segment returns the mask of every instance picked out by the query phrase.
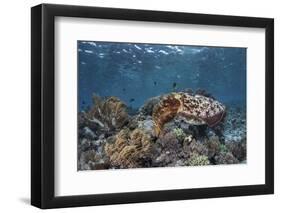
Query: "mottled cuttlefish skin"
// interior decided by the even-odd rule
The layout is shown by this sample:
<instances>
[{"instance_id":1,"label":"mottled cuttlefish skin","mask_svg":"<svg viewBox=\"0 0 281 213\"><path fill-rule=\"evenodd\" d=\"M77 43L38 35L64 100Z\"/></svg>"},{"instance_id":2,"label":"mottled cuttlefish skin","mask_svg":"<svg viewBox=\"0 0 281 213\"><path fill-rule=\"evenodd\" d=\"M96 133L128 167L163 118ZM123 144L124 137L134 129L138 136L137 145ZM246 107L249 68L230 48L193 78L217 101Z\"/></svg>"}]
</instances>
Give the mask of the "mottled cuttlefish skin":
<instances>
[{"instance_id":1,"label":"mottled cuttlefish skin","mask_svg":"<svg viewBox=\"0 0 281 213\"><path fill-rule=\"evenodd\" d=\"M206 124L211 127L217 125L223 118L225 114L225 106L219 102L211 98L200 95L192 95L182 92L176 93L171 93L162 97L159 103L154 107L152 116L154 121L154 126L155 134L159 135L163 126L172 119L177 116L181 116L188 123L194 125L202 125Z\"/></svg>"}]
</instances>

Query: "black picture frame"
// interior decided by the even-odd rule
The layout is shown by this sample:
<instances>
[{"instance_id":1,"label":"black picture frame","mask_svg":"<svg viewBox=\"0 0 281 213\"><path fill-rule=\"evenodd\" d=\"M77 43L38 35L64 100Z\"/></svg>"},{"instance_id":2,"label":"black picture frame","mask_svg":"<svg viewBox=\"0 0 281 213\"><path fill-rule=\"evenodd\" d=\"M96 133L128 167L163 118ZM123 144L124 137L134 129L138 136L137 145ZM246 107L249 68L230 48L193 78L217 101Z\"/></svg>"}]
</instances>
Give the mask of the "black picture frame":
<instances>
[{"instance_id":1,"label":"black picture frame","mask_svg":"<svg viewBox=\"0 0 281 213\"><path fill-rule=\"evenodd\" d=\"M114 204L147 202L177 200L187 199L210 198L267 194L274 194L274 20L270 18L245 17L201 14L155 11L105 8L97 7L74 6L46 4L42 4L31 8L31 94L32 98L31 103L31 130L31 204L37 207L45 209L50 208L70 207ZM55 109L54 60L54 21L57 16L70 17L93 18L170 23L196 24L205 25L232 26L256 28L264 28L266 33L265 66L266 103L265 154L265 184L259 185L233 186L207 188L136 192L87 195L78 195L56 197L54 194L55 185L54 156Z\"/></svg>"}]
</instances>

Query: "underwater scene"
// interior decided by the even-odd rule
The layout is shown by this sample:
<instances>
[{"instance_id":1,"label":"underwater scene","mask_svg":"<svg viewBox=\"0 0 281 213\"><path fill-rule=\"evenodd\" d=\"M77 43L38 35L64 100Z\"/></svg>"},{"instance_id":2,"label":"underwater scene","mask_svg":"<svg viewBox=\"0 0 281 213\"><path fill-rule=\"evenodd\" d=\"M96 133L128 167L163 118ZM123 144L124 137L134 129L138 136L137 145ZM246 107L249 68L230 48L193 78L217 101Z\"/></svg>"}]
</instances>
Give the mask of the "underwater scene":
<instances>
[{"instance_id":1,"label":"underwater scene","mask_svg":"<svg viewBox=\"0 0 281 213\"><path fill-rule=\"evenodd\" d=\"M78 67L78 128L77 161L78 171L89 170L142 168L189 166L200 166L230 164L246 164L246 59L247 49L235 47L218 47L163 44L127 43L113 42L77 41Z\"/></svg>"}]
</instances>

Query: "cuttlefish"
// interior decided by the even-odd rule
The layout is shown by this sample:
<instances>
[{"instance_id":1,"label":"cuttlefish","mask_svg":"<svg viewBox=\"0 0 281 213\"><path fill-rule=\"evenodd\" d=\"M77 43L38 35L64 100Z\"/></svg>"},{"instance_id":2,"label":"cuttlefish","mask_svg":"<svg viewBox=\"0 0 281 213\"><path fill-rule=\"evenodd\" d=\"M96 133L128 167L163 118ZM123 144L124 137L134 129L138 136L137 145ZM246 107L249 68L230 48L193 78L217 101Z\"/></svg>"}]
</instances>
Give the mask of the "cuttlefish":
<instances>
[{"instance_id":1,"label":"cuttlefish","mask_svg":"<svg viewBox=\"0 0 281 213\"><path fill-rule=\"evenodd\" d=\"M212 98L201 95L192 95L187 93L181 92L171 93L162 97L158 103L154 106L152 115L154 123L154 127L155 135L159 135L164 125L171 120L177 116L181 117L188 123L194 125L208 125L209 127L213 127L219 123L223 118L225 114L225 106L216 100Z\"/></svg>"}]
</instances>

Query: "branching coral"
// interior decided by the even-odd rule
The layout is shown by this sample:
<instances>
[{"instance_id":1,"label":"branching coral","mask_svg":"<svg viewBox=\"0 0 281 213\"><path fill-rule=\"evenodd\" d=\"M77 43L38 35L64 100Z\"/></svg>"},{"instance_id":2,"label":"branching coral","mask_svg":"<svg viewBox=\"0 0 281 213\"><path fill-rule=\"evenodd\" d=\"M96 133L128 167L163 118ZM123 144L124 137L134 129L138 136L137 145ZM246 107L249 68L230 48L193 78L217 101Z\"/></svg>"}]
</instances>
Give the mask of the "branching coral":
<instances>
[{"instance_id":1,"label":"branching coral","mask_svg":"<svg viewBox=\"0 0 281 213\"><path fill-rule=\"evenodd\" d=\"M226 145L222 144L218 136L213 136L208 139L206 139L202 144L201 142L194 139L189 143L185 139L183 146L184 151L188 154L189 158L187 162L187 165L192 165L196 164L200 160L207 159L209 164L234 164L239 163L239 162ZM239 149L235 145L236 149L235 150ZM200 157L204 155L204 158ZM203 164L203 165L207 165L207 164Z\"/></svg>"},{"instance_id":2,"label":"branching coral","mask_svg":"<svg viewBox=\"0 0 281 213\"><path fill-rule=\"evenodd\" d=\"M228 147L227 149L226 145L222 144L220 144L220 152L224 153L228 152Z\"/></svg>"},{"instance_id":3,"label":"branching coral","mask_svg":"<svg viewBox=\"0 0 281 213\"><path fill-rule=\"evenodd\" d=\"M206 139L204 143L208 150L208 154L209 158L212 158L213 157L221 151L221 144L219 140L219 137L215 136L213 136L208 139Z\"/></svg>"},{"instance_id":4,"label":"branching coral","mask_svg":"<svg viewBox=\"0 0 281 213\"><path fill-rule=\"evenodd\" d=\"M187 160L187 165L192 166L198 166L209 165L210 163L209 159L208 161L208 156L204 155L194 154Z\"/></svg>"},{"instance_id":5,"label":"branching coral","mask_svg":"<svg viewBox=\"0 0 281 213\"><path fill-rule=\"evenodd\" d=\"M113 167L122 168L132 168L143 167L143 165L149 156L151 149L151 139L149 135L142 130L138 128L132 131L128 129L124 129L119 132L116 137L114 143L110 144L110 143L106 144L105 149L106 154L109 158L110 162Z\"/></svg>"},{"instance_id":6,"label":"branching coral","mask_svg":"<svg viewBox=\"0 0 281 213\"><path fill-rule=\"evenodd\" d=\"M102 153L99 153L93 150L89 150L84 152L80 155L78 166L79 170L89 170L93 169L97 170L101 169L105 169L109 168L108 159L105 157L100 154Z\"/></svg>"},{"instance_id":7,"label":"branching coral","mask_svg":"<svg viewBox=\"0 0 281 213\"><path fill-rule=\"evenodd\" d=\"M175 134L171 131L161 135L156 141L153 145L153 151L155 151L155 153L153 157L153 162L154 166L162 166L169 165L176 162L181 159L182 150L182 146Z\"/></svg>"},{"instance_id":8,"label":"branching coral","mask_svg":"<svg viewBox=\"0 0 281 213\"><path fill-rule=\"evenodd\" d=\"M121 100L116 97L108 97L108 98L104 100L99 97L100 96L94 95L93 96L94 105L93 107L89 112L87 116L89 120L101 127L107 130L112 131L122 128L128 121L129 120L129 116L127 112L127 107Z\"/></svg>"},{"instance_id":9,"label":"branching coral","mask_svg":"<svg viewBox=\"0 0 281 213\"><path fill-rule=\"evenodd\" d=\"M243 138L240 142L236 142L228 143L226 145L228 149L232 152L233 156L235 156L239 161L243 161L246 160L246 138Z\"/></svg>"},{"instance_id":10,"label":"branching coral","mask_svg":"<svg viewBox=\"0 0 281 213\"><path fill-rule=\"evenodd\" d=\"M208 150L206 146L202 143L199 142L194 139L191 139L193 140L189 143L186 143L186 141L183 145L183 148L186 154L187 152L188 156L192 156L193 154L204 155L208 155Z\"/></svg>"},{"instance_id":11,"label":"branching coral","mask_svg":"<svg viewBox=\"0 0 281 213\"><path fill-rule=\"evenodd\" d=\"M186 134L184 132L181 128L177 128L173 129L173 132L176 136L178 140L183 141L186 136Z\"/></svg>"},{"instance_id":12,"label":"branching coral","mask_svg":"<svg viewBox=\"0 0 281 213\"><path fill-rule=\"evenodd\" d=\"M236 164L240 162L235 158L231 152L223 152L215 156L216 164Z\"/></svg>"}]
</instances>

